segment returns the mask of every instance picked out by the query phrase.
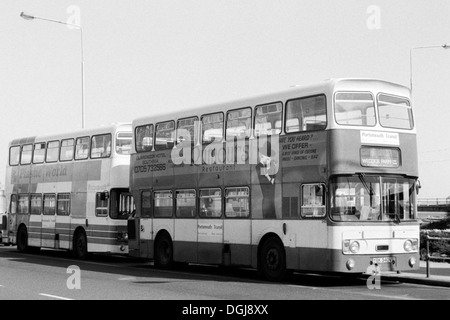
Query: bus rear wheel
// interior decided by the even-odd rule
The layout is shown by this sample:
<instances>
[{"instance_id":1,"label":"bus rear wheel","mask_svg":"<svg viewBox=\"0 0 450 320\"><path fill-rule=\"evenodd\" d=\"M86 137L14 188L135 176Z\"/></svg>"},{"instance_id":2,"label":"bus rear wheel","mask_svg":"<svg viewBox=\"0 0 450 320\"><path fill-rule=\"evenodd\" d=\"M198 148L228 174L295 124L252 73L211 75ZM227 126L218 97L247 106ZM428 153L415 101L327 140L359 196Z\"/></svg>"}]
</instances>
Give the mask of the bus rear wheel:
<instances>
[{"instance_id":1,"label":"bus rear wheel","mask_svg":"<svg viewBox=\"0 0 450 320\"><path fill-rule=\"evenodd\" d=\"M169 235L163 234L156 238L155 247L155 263L156 267L163 269L168 269L172 268L173 264L173 245Z\"/></svg>"},{"instance_id":2,"label":"bus rear wheel","mask_svg":"<svg viewBox=\"0 0 450 320\"><path fill-rule=\"evenodd\" d=\"M87 244L87 239L86 235L84 231L79 231L75 234L73 242L73 253L76 258L81 260L86 259L87 255L88 255Z\"/></svg>"},{"instance_id":3,"label":"bus rear wheel","mask_svg":"<svg viewBox=\"0 0 450 320\"><path fill-rule=\"evenodd\" d=\"M270 281L281 281L285 278L287 274L286 265L286 261L284 248L280 240L274 237L271 237L265 241L262 245L260 252L259 259L259 265L260 271L265 278Z\"/></svg>"}]
</instances>

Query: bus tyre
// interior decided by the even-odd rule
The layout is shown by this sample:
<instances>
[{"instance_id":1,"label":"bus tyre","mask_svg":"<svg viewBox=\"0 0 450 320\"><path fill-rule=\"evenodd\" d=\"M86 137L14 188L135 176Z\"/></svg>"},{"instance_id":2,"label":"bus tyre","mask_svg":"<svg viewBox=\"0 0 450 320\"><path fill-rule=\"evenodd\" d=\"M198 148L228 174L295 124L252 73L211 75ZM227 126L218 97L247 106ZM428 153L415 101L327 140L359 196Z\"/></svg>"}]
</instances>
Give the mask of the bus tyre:
<instances>
[{"instance_id":1,"label":"bus tyre","mask_svg":"<svg viewBox=\"0 0 450 320\"><path fill-rule=\"evenodd\" d=\"M84 231L79 231L75 234L73 246L73 250L74 256L78 259L86 259L87 255L88 255L87 244L87 239L86 235Z\"/></svg>"},{"instance_id":2,"label":"bus tyre","mask_svg":"<svg viewBox=\"0 0 450 320\"><path fill-rule=\"evenodd\" d=\"M27 229L23 226L19 228L17 235L17 249L21 252L28 252L29 247L28 246L28 236Z\"/></svg>"},{"instance_id":3,"label":"bus tyre","mask_svg":"<svg viewBox=\"0 0 450 320\"><path fill-rule=\"evenodd\" d=\"M287 274L286 265L286 261L284 248L280 240L274 237L271 237L264 242L262 246L260 251L259 262L259 266L260 272L267 280L272 281L281 281L285 278Z\"/></svg>"},{"instance_id":4,"label":"bus tyre","mask_svg":"<svg viewBox=\"0 0 450 320\"><path fill-rule=\"evenodd\" d=\"M162 234L161 236L157 237L155 244L155 264L157 268L165 269L169 269L173 267L173 245L170 236L166 234Z\"/></svg>"}]
</instances>

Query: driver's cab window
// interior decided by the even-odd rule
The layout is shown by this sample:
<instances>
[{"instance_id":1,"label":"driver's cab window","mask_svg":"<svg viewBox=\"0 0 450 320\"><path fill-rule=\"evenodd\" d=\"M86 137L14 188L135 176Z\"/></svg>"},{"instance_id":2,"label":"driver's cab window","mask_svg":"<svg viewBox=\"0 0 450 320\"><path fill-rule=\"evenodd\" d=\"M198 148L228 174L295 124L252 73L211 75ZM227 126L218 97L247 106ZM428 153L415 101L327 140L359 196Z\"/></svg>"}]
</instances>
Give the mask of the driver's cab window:
<instances>
[{"instance_id":1,"label":"driver's cab window","mask_svg":"<svg viewBox=\"0 0 450 320\"><path fill-rule=\"evenodd\" d=\"M96 195L96 216L107 216L108 214L108 207L109 193L106 191L102 192L98 192Z\"/></svg>"},{"instance_id":2,"label":"driver's cab window","mask_svg":"<svg viewBox=\"0 0 450 320\"><path fill-rule=\"evenodd\" d=\"M132 195L127 188L122 189L115 189L111 190L110 199L111 197L111 204L110 217L113 219L128 219L131 214L135 211L135 204L134 199Z\"/></svg>"},{"instance_id":3,"label":"driver's cab window","mask_svg":"<svg viewBox=\"0 0 450 320\"><path fill-rule=\"evenodd\" d=\"M307 218L311 218L324 217L326 212L326 199L325 184L308 184L302 186L302 190L301 192L302 196L301 213L302 217Z\"/></svg>"},{"instance_id":4,"label":"driver's cab window","mask_svg":"<svg viewBox=\"0 0 450 320\"><path fill-rule=\"evenodd\" d=\"M10 213L12 214L16 214L17 212L17 196L18 195L14 194L12 196L11 194L10 209Z\"/></svg>"}]
</instances>

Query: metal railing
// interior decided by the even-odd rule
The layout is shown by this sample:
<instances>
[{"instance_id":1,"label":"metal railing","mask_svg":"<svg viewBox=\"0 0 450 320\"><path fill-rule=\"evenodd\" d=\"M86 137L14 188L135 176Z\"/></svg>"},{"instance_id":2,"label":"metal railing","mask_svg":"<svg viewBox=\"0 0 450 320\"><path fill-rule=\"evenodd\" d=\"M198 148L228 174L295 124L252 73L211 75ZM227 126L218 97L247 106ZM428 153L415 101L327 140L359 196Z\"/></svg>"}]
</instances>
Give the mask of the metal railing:
<instances>
[{"instance_id":1,"label":"metal railing","mask_svg":"<svg viewBox=\"0 0 450 320\"><path fill-rule=\"evenodd\" d=\"M425 258L426 264L426 274L427 278L429 278L431 273L430 266L430 260L433 259L437 259L445 261L450 261L450 257L446 256L434 256L430 254L430 241L436 241L449 240L450 242L450 237L433 237L429 236L428 231L427 229L425 238L426 242L426 254Z\"/></svg>"},{"instance_id":2,"label":"metal railing","mask_svg":"<svg viewBox=\"0 0 450 320\"><path fill-rule=\"evenodd\" d=\"M422 199L418 199L417 202L418 206L450 206L450 198L426 198Z\"/></svg>"}]
</instances>

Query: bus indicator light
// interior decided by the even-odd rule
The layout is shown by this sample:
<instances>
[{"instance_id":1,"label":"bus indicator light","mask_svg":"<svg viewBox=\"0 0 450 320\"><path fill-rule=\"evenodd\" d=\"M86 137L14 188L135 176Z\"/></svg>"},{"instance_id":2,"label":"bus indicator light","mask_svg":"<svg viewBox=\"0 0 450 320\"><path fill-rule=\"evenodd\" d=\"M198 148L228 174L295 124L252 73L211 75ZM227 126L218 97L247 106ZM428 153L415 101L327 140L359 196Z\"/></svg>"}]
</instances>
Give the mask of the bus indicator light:
<instances>
[{"instance_id":1,"label":"bus indicator light","mask_svg":"<svg viewBox=\"0 0 450 320\"><path fill-rule=\"evenodd\" d=\"M349 259L346 264L346 266L348 270L352 270L355 266L356 264L354 260L353 259Z\"/></svg>"}]
</instances>

